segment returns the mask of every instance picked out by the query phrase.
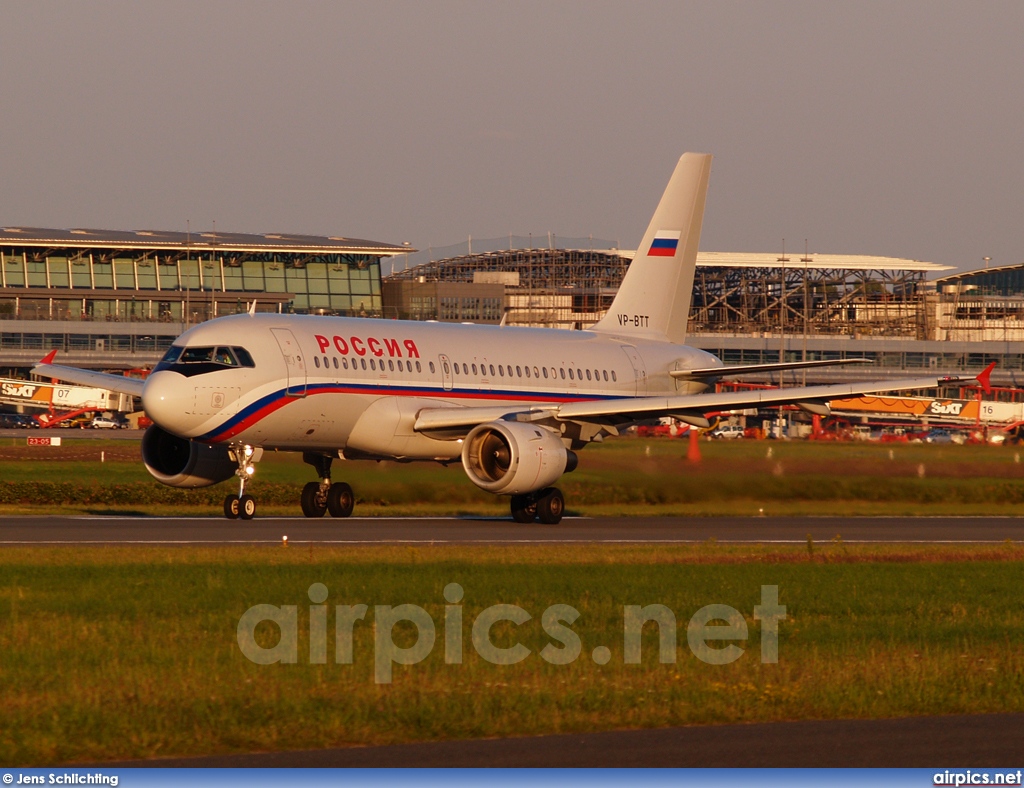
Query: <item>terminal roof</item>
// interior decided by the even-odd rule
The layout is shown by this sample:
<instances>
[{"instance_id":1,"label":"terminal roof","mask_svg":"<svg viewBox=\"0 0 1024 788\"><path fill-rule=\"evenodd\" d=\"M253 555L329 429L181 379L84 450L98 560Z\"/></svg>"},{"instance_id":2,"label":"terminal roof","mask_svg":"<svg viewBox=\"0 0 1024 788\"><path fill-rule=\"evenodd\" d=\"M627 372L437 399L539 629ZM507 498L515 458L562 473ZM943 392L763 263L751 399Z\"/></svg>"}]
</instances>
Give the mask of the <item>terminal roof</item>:
<instances>
[{"instance_id":1,"label":"terminal roof","mask_svg":"<svg viewBox=\"0 0 1024 788\"><path fill-rule=\"evenodd\" d=\"M1 227L0 232L0 244L24 246L52 247L199 250L204 251L216 250L266 252L270 251L316 253L391 255L417 251L406 246L338 236L329 237L281 233L252 234L199 231L192 233L153 230L119 231L80 228L68 229L55 229L24 227Z\"/></svg>"}]
</instances>

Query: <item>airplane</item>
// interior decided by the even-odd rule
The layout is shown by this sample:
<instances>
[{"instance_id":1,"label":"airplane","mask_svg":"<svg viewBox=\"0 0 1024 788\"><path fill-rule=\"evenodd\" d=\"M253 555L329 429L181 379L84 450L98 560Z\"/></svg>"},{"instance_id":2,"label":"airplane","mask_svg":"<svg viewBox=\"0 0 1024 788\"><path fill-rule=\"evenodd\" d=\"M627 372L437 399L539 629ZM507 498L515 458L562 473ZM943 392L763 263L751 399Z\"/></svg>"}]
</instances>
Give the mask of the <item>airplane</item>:
<instances>
[{"instance_id":1,"label":"airplane","mask_svg":"<svg viewBox=\"0 0 1024 788\"><path fill-rule=\"evenodd\" d=\"M300 452L318 476L303 487L299 502L306 517L351 516L356 498L350 485L330 478L334 459L460 462L469 480L485 491L509 497L512 519L521 523L558 524L566 503L555 481L577 467L579 449L640 423L668 415L695 427L708 428L710 412L793 403L814 414L828 415L830 400L870 393L931 387L960 378L939 377L717 393L712 384L725 375L826 366L852 361L811 361L726 367L716 356L684 344L712 156L687 152L679 160L607 315L585 331L306 315L256 314L254 310L201 323L179 336L145 381L55 364L54 350L32 369L38 375L140 396L144 410L153 422L142 438L142 457L148 472L163 484L184 488L210 486L237 476L238 491L225 496L224 516L249 520L256 514L256 500L245 491L265 450Z\"/></svg>"}]
</instances>

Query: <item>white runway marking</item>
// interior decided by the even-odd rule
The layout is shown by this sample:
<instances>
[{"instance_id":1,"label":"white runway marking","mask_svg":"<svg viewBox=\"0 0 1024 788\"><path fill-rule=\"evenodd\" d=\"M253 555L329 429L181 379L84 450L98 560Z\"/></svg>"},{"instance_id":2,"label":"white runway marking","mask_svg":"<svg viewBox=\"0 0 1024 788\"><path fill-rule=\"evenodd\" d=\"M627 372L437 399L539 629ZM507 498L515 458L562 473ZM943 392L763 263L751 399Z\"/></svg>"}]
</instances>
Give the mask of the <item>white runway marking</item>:
<instances>
[{"instance_id":1,"label":"white runway marking","mask_svg":"<svg viewBox=\"0 0 1024 788\"><path fill-rule=\"evenodd\" d=\"M411 544L419 545L576 544L705 544L709 539L516 539L393 539L327 540L311 539L307 540L289 539L287 545L388 545ZM282 539L220 540L125 540L111 539L107 540L0 540L0 545L281 545ZM884 544L888 545L913 544L1006 544L1006 539L979 540L975 539L953 540L900 540L844 539L842 544ZM806 539L739 539L717 538L717 544L806 544ZM826 541L815 543L820 547L830 544Z\"/></svg>"}]
</instances>

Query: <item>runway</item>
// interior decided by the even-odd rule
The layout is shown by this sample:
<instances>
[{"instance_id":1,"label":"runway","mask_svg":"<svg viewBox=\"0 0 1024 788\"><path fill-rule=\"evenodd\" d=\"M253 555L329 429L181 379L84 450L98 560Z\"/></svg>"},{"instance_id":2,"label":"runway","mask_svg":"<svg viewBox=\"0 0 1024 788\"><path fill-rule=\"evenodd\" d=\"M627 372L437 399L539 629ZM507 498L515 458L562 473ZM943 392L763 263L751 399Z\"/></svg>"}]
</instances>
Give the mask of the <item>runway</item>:
<instances>
[{"instance_id":1,"label":"runway","mask_svg":"<svg viewBox=\"0 0 1024 788\"><path fill-rule=\"evenodd\" d=\"M664 517L566 518L557 526L517 524L506 518L463 517L459 518L258 518L251 521L232 521L218 517L92 516L13 516L0 519L0 545L35 544L122 544L153 545L280 544L286 535L290 544L554 544L590 543L613 544L652 543L700 543L711 539L727 543L805 543L809 534L818 543L841 537L845 543L998 543L1007 540L1024 541L1024 518L996 517L749 517Z\"/></svg>"},{"instance_id":2,"label":"runway","mask_svg":"<svg viewBox=\"0 0 1024 788\"><path fill-rule=\"evenodd\" d=\"M1006 766L1019 762L1024 714L922 717L881 720L836 720L691 727L480 740L451 741L384 746L149 760L90 766L229 767L240 768L265 767L669 767L936 767L956 768Z\"/></svg>"}]
</instances>

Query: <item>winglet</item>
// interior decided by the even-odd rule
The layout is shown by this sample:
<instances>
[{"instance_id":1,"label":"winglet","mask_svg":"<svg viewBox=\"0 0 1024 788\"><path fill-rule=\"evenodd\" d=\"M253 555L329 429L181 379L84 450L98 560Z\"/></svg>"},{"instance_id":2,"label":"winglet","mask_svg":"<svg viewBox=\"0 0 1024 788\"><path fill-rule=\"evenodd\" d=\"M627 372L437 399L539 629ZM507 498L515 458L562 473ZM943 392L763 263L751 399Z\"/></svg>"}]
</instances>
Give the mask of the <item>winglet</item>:
<instances>
[{"instance_id":1,"label":"winglet","mask_svg":"<svg viewBox=\"0 0 1024 788\"><path fill-rule=\"evenodd\" d=\"M990 394L992 390L990 380L991 374L998 362L991 362L986 368L986 369L977 375L976 379L986 394Z\"/></svg>"},{"instance_id":2,"label":"winglet","mask_svg":"<svg viewBox=\"0 0 1024 788\"><path fill-rule=\"evenodd\" d=\"M58 351L57 349L52 349L46 356L40 360L39 364L52 364Z\"/></svg>"}]
</instances>

